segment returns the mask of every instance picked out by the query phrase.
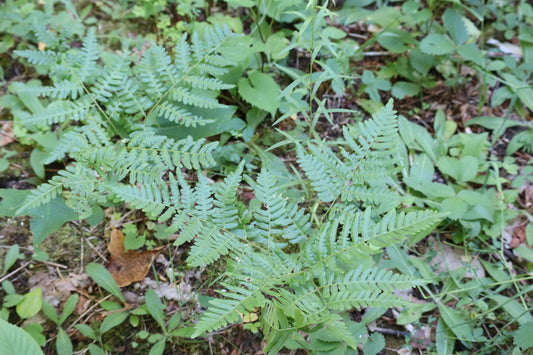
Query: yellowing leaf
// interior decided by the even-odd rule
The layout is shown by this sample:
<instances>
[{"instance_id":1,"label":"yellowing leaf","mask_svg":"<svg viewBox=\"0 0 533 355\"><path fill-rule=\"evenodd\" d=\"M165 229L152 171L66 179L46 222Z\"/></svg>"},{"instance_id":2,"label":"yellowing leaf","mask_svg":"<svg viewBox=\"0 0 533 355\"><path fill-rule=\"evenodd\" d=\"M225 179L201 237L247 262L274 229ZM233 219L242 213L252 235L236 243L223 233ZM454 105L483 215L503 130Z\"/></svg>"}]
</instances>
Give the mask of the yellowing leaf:
<instances>
[{"instance_id":1,"label":"yellowing leaf","mask_svg":"<svg viewBox=\"0 0 533 355\"><path fill-rule=\"evenodd\" d=\"M252 312L244 314L238 312L241 318L243 323L252 323L258 320L258 316L256 313Z\"/></svg>"}]
</instances>

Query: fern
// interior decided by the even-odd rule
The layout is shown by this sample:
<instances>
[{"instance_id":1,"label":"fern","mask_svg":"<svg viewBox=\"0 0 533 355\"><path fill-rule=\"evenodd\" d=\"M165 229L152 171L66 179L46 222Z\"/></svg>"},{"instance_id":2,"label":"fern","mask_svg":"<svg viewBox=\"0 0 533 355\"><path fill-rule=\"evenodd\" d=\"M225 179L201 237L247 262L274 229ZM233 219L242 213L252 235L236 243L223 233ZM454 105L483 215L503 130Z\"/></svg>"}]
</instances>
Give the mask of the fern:
<instances>
[{"instance_id":1,"label":"fern","mask_svg":"<svg viewBox=\"0 0 533 355\"><path fill-rule=\"evenodd\" d=\"M213 299L197 324L195 335L240 322L244 314L254 312L258 314L258 326L267 338L266 352L274 353L294 342L306 343L302 333L323 332L332 342L355 349L360 342L349 331L354 325L347 313L352 309L401 306L406 302L393 294L394 289L421 286L425 281L387 271L376 257L387 247L419 238L436 226L443 216L430 210L396 211L403 197L396 176L402 167L398 152L401 143L397 133L397 118L391 101L369 120L345 128L336 150L320 139L296 144L298 168L309 180L307 202L287 196L272 172L265 165L256 175L242 163L217 183L209 178L205 170L216 164L213 154L219 144L205 139L173 139L161 126L177 128L207 126L208 132L224 105L218 99L221 91L232 88L220 79L233 63L220 54L227 38L234 36L228 29L215 26L207 29L201 40L199 34L183 35L173 54L153 43L138 63L127 53L101 55L94 30L88 31L81 48L67 50L58 43L51 52L22 51L17 53L31 62L45 64L53 84L46 86L35 84L13 86L30 112L20 110L16 117L28 130L57 132L58 142L46 161L64 160L67 166L46 183L37 187L17 211L24 214L60 195L81 218L90 217L95 207L123 203L145 212L148 218L168 225L167 233L180 233L175 245L191 242L187 263L192 266L205 266L221 259L227 260L220 298ZM254 199L242 202L237 196L244 180L252 188Z\"/></svg>"},{"instance_id":2,"label":"fern","mask_svg":"<svg viewBox=\"0 0 533 355\"><path fill-rule=\"evenodd\" d=\"M354 348L358 342L347 329L350 324L341 314L354 308L402 306L407 302L393 294L393 290L421 286L425 281L393 273L374 264L371 257L385 248L416 237L436 226L444 216L432 211L397 212L394 208L384 215L371 205L382 206L392 199L395 205L402 198L391 186L399 165L395 155L397 147L395 115L390 104L370 121L345 130L346 145L350 150L342 150L339 158L323 145L310 143L307 150L303 145L298 148L302 169L313 176L313 163L323 170L319 173L342 182L332 187L317 179L313 181L317 196L324 197L328 187L331 193L323 201L325 208L330 204L318 225L311 225L309 214L285 197L277 187L275 177L264 167L255 180L248 179L262 208L257 209L250 220L233 230L229 239L219 236L223 229L210 229L208 235L198 234L190 255L197 255L203 249L210 254L209 259L213 259L213 248L209 243L231 243L231 247L223 250L220 255L229 252L233 257L228 266L223 299L214 299L198 323L196 335L235 323L241 315L260 310L260 326L268 340L266 349L271 352L278 351L301 331L310 327L336 329L333 338ZM343 196L344 189L357 184L361 192L380 191L379 195L368 197ZM299 245L296 249L288 247L282 240L288 240ZM354 140L356 131L363 131L368 135ZM284 238L290 230L296 230L295 237ZM365 179L376 174L382 175L370 182ZM380 162L382 157L387 157L386 161Z\"/></svg>"},{"instance_id":3,"label":"fern","mask_svg":"<svg viewBox=\"0 0 533 355\"><path fill-rule=\"evenodd\" d=\"M161 179L182 168L199 169L214 165L212 151L217 147L217 143L189 137L177 140L158 134L149 124L157 125L165 118L188 127L212 123L217 111L209 111L225 107L216 100L220 90L231 88L212 74L226 73L228 63L220 56L219 51L225 40L233 35L227 28L215 27L207 30L204 41L194 34L190 45L184 35L178 46L179 54L173 59L165 49L154 44L144 55L139 64L135 65L128 53L110 54L102 62L94 28L88 30L80 49L65 50L57 36L47 40L58 44L45 52L33 50L17 51L18 55L35 64L47 66L53 83L49 86L16 84L14 88L17 94L28 98L29 108L33 113L20 112L18 117L24 126L32 131L47 130L55 124L67 124L74 121L80 126L61 133L55 150L48 155L47 163L66 157L74 160L73 169L66 169L72 176L67 179L54 179L31 195L21 212L48 202L57 193L62 193L68 205L76 210L81 217L86 216L94 204L101 204L114 199L121 183L144 185L140 198L160 190L159 184ZM82 202L83 186L94 196ZM88 182L88 175L99 181L97 190ZM50 101L38 101L37 96L48 97ZM141 126L136 122L145 119ZM77 180L81 185L71 183ZM151 122L146 121L151 114ZM133 203L131 199L124 200Z\"/></svg>"}]
</instances>

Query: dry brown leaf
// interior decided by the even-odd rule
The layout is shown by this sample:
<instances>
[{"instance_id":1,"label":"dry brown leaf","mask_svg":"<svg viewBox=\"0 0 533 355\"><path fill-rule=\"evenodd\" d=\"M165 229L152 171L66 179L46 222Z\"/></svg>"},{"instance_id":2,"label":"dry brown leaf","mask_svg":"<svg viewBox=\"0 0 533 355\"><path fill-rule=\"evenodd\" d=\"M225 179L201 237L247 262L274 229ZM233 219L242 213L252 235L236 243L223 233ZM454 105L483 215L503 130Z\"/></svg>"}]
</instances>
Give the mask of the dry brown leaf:
<instances>
[{"instance_id":1,"label":"dry brown leaf","mask_svg":"<svg viewBox=\"0 0 533 355\"><path fill-rule=\"evenodd\" d=\"M523 223L515 226L513 230L512 239L510 243L510 248L513 249L517 247L526 241L526 235L525 231L526 229L527 223Z\"/></svg>"},{"instance_id":2,"label":"dry brown leaf","mask_svg":"<svg viewBox=\"0 0 533 355\"><path fill-rule=\"evenodd\" d=\"M111 234L111 239L108 245L108 249L110 253L110 261L107 267L108 270L111 274L119 287L124 287L129 285L134 282L142 281L147 274L151 264L155 259L160 251L163 247L156 248L151 250L140 252L133 250L125 251L124 244L124 236L122 232L113 227Z\"/></svg>"},{"instance_id":3,"label":"dry brown leaf","mask_svg":"<svg viewBox=\"0 0 533 355\"><path fill-rule=\"evenodd\" d=\"M2 125L0 132L0 147L8 144L14 141L15 139L13 132L13 121L5 121Z\"/></svg>"},{"instance_id":4,"label":"dry brown leaf","mask_svg":"<svg viewBox=\"0 0 533 355\"><path fill-rule=\"evenodd\" d=\"M56 307L61 303L67 300L70 295L75 291L80 291L84 289L89 282L89 278L87 274L75 274L71 273L68 277L60 279L54 272L37 272L30 278L29 282L30 286L40 287L43 292L43 299L55 307Z\"/></svg>"}]
</instances>

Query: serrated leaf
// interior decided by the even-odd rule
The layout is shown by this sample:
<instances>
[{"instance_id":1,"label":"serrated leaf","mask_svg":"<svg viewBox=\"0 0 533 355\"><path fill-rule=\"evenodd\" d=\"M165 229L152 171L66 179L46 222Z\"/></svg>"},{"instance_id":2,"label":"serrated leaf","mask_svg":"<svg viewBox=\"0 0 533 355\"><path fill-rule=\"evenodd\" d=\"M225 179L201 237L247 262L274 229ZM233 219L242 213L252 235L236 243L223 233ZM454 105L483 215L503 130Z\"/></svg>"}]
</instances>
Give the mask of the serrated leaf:
<instances>
[{"instance_id":1,"label":"serrated leaf","mask_svg":"<svg viewBox=\"0 0 533 355\"><path fill-rule=\"evenodd\" d=\"M44 355L41 349L35 340L31 335L22 329L1 319L0 320L0 348L3 354L21 354Z\"/></svg>"},{"instance_id":2,"label":"serrated leaf","mask_svg":"<svg viewBox=\"0 0 533 355\"><path fill-rule=\"evenodd\" d=\"M240 79L238 83L238 89L239 93L245 101L259 108L269 112L273 117L278 108L278 96L280 93L280 87L270 75L255 71L250 73L249 72L249 77Z\"/></svg>"},{"instance_id":3,"label":"serrated leaf","mask_svg":"<svg viewBox=\"0 0 533 355\"><path fill-rule=\"evenodd\" d=\"M483 54L479 48L474 44L472 43L471 43L459 46L458 51L459 55L465 59L465 60L470 61L476 64L481 65L483 64Z\"/></svg>"},{"instance_id":4,"label":"serrated leaf","mask_svg":"<svg viewBox=\"0 0 533 355\"><path fill-rule=\"evenodd\" d=\"M404 81L397 81L392 87L392 88L391 92L394 97L399 99L403 99L408 96L412 97L418 94L420 90L420 86L417 84Z\"/></svg>"},{"instance_id":5,"label":"serrated leaf","mask_svg":"<svg viewBox=\"0 0 533 355\"><path fill-rule=\"evenodd\" d=\"M533 330L533 322L527 322L529 323L522 324L517 331L515 331L513 336L515 345L521 348L521 350L526 350L533 347L533 336L532 338Z\"/></svg>"},{"instance_id":6,"label":"serrated leaf","mask_svg":"<svg viewBox=\"0 0 533 355\"><path fill-rule=\"evenodd\" d=\"M456 197L453 197L442 200L440 211L450 213L449 218L455 220L461 218L468 209L468 204L460 198Z\"/></svg>"},{"instance_id":7,"label":"serrated leaf","mask_svg":"<svg viewBox=\"0 0 533 355\"><path fill-rule=\"evenodd\" d=\"M447 8L443 15L443 21L446 28L452 39L457 45L461 45L467 41L469 36L467 28L460 13L456 10L452 8Z\"/></svg>"},{"instance_id":8,"label":"serrated leaf","mask_svg":"<svg viewBox=\"0 0 533 355\"><path fill-rule=\"evenodd\" d=\"M430 34L423 39L420 43L420 47L421 51L427 54L436 55L443 55L452 53L454 50L454 46L452 42L449 37L443 35L437 34Z\"/></svg>"},{"instance_id":9,"label":"serrated leaf","mask_svg":"<svg viewBox=\"0 0 533 355\"><path fill-rule=\"evenodd\" d=\"M86 267L86 271L89 276L100 286L113 295L118 298L123 302L125 301L119 288L112 276L106 268L99 264L93 263L89 263Z\"/></svg>"}]
</instances>

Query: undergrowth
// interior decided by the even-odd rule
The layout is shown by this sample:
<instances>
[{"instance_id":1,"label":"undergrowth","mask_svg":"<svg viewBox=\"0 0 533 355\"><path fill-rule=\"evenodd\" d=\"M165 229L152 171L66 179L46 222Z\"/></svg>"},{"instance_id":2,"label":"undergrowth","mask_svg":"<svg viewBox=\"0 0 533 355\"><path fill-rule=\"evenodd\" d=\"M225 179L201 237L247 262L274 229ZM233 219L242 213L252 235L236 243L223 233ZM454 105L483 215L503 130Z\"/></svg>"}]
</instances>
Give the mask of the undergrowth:
<instances>
[{"instance_id":1,"label":"undergrowth","mask_svg":"<svg viewBox=\"0 0 533 355\"><path fill-rule=\"evenodd\" d=\"M521 353L533 347L528 335L533 327L531 308L532 216L528 206L532 179L531 154L531 30L533 10L525 1L503 4L403 1L396 4L380 1L347 1L342 4L291 1L223 1L220 8L210 1L162 1L77 3L49 1L37 4L8 0L0 9L3 31L0 53L9 54L2 78L6 93L2 99L15 138L30 150L33 190L1 189L0 214L7 216L32 216L32 263L52 263L42 242L65 223L82 220L94 226L131 213L142 223L143 233L134 226L124 228L126 248L152 248L161 243L184 254L186 265L178 268L171 257L164 280L154 268L159 294L148 288L140 305L130 304L109 272L98 263L87 263L85 271L108 295L94 303L105 311L98 321L82 322L73 315L86 293L78 289L59 304L44 302L42 286L19 294L7 271L27 257L17 243L6 247L2 276L3 299L0 328L13 340L1 340L21 353L54 343L58 354L70 354L76 350L99 354L116 351L108 337L123 328L126 320L136 330L132 348L158 355L191 341L241 327L263 340L261 351L273 354L300 349L309 353L376 354L385 348L385 339L374 323L385 314L409 330L405 346L427 352ZM472 84L476 84L475 115L465 125L438 108L424 126L416 122L420 111L428 108L423 94L443 84L450 92ZM167 277L177 290L193 271L208 273L209 287L198 286L189 298L172 301L161 295L162 283ZM126 35L139 19L153 28L154 34ZM386 56L379 71L365 67L368 56ZM109 34L94 24L119 19L123 21ZM52 325L52 333L32 318L42 311ZM394 107L416 102L420 106L398 115ZM9 166L13 153L2 152L0 163ZM502 138L508 142L505 153L494 149ZM501 45L515 37L522 47ZM521 129L514 137L505 137L506 129ZM499 44L497 55L487 46ZM141 327L148 318L154 326Z\"/></svg>"}]
</instances>

